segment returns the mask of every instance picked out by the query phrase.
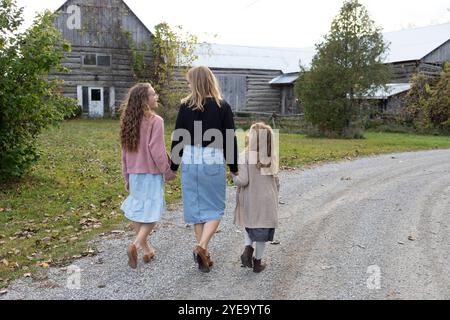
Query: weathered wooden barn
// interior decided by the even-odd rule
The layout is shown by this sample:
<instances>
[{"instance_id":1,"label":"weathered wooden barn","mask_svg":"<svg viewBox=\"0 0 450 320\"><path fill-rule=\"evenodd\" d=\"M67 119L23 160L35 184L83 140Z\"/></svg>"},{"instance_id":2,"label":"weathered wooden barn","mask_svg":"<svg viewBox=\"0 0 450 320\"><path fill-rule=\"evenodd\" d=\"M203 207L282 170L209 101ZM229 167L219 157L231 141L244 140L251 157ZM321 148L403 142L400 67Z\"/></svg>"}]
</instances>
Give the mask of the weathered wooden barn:
<instances>
[{"instance_id":1,"label":"weathered wooden barn","mask_svg":"<svg viewBox=\"0 0 450 320\"><path fill-rule=\"evenodd\" d=\"M313 57L314 51L310 48L303 49L291 48L252 47L214 44L205 46L200 46L197 52L198 58L193 65L205 65L211 68L219 80L224 97L237 112L249 112L293 114L297 114L298 110L295 106L295 98L291 91L271 83L273 79L298 70L300 62L309 63Z\"/></svg>"},{"instance_id":2,"label":"weathered wooden barn","mask_svg":"<svg viewBox=\"0 0 450 320\"><path fill-rule=\"evenodd\" d=\"M135 82L132 66L132 62L130 46L130 35L135 44L150 43L153 35L147 28L122 0L67 0L57 11L58 15L55 24L62 33L63 37L72 44L72 52L66 54L63 65L69 69L70 73L54 73L50 76L64 80L63 91L64 95L77 99L82 107L83 114L92 117L105 117L113 114L125 96L127 91ZM151 54L143 48L136 48L144 53L147 62L151 61Z\"/></svg>"},{"instance_id":3,"label":"weathered wooden barn","mask_svg":"<svg viewBox=\"0 0 450 320\"><path fill-rule=\"evenodd\" d=\"M128 33L134 44L146 43L148 48L152 40L152 34L149 30L123 0L69 0L56 11L60 14L55 23L65 37L72 45L72 52L67 54L63 64L71 70L69 74L55 73L51 75L65 80L63 91L66 96L78 99L84 115L92 117L102 117L114 114L128 90L135 82L132 66L132 54ZM197 51L198 58L193 65L205 65L211 68L219 80L224 97L237 112L257 112L287 114L297 114L302 111L294 94L294 84L298 77L299 65L308 66L311 62L315 52L314 48L283 48L255 47L211 44L198 46ZM392 44L387 63L393 64L395 75L390 88L403 88L401 84L408 83L414 73L437 74L443 61L450 61L450 23L427 27L400 31L385 34L386 40ZM390 99L398 94L387 93L379 95L377 99L389 109ZM145 56L146 64L150 63L152 58L150 52L142 47L138 48ZM183 74L178 73L177 78L187 86Z\"/></svg>"},{"instance_id":4,"label":"weathered wooden barn","mask_svg":"<svg viewBox=\"0 0 450 320\"><path fill-rule=\"evenodd\" d=\"M62 33L63 37L72 44L72 52L67 54L62 64L70 70L69 74L55 72L51 76L64 80L63 91L64 95L77 99L82 107L83 115L91 117L102 117L114 114L128 90L135 82L132 67L132 53L127 33L130 33L134 44L146 43L148 48L153 35L123 0L68 0L56 11L58 15L55 24ZM279 112L283 109L282 96L283 89L270 85L270 81L286 72L297 71L299 58L306 56L306 60L311 59L312 50L237 46L212 44L210 45L199 45L196 53L198 58L193 65L205 65L211 68L219 80L224 97L233 107L234 111L249 112ZM144 52L147 65L152 58L150 52L144 48L137 48ZM178 79L186 84L183 74L178 74Z\"/></svg>"},{"instance_id":5,"label":"weathered wooden barn","mask_svg":"<svg viewBox=\"0 0 450 320\"><path fill-rule=\"evenodd\" d=\"M450 62L450 23L386 33L384 35L386 42L390 44L389 51L386 63L391 64L393 68L393 76L392 83L387 84L387 90L380 90L367 99L376 101L379 108L385 112L392 112L402 106L403 98L410 88L409 82L415 74L424 74L431 77L439 75L442 70L442 66L444 62ZM282 110L296 109L296 102L289 98L294 96L293 90L294 84L298 77L299 73L283 74L271 81L271 85L281 87L284 93L282 100L285 106Z\"/></svg>"}]
</instances>

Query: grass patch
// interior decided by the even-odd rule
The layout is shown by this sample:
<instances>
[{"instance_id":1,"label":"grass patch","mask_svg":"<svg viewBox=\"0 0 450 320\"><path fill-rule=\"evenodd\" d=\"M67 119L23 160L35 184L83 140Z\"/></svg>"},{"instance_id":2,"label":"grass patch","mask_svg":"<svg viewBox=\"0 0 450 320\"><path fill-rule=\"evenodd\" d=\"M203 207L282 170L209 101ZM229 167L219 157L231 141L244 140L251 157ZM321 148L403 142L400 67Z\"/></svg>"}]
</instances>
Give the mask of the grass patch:
<instances>
[{"instance_id":1,"label":"grass patch","mask_svg":"<svg viewBox=\"0 0 450 320\"><path fill-rule=\"evenodd\" d=\"M39 139L40 159L29 176L18 182L0 186L0 287L5 287L11 280L50 266L65 266L78 257L95 254L95 248L90 248L87 242L97 235L118 228L122 229L128 225L119 208L126 195L121 174L120 149L118 139L119 122L114 120L72 120L64 123L61 127L47 130ZM286 168L303 166L322 162L375 154L443 148L450 148L450 137L421 136L405 134L370 133L365 134L366 140L345 140L315 139L297 134L280 134L280 154L281 166ZM178 202L181 197L180 178L166 185L166 199L168 204ZM173 127L169 125L166 131L166 142L169 147L170 134Z\"/></svg>"}]
</instances>

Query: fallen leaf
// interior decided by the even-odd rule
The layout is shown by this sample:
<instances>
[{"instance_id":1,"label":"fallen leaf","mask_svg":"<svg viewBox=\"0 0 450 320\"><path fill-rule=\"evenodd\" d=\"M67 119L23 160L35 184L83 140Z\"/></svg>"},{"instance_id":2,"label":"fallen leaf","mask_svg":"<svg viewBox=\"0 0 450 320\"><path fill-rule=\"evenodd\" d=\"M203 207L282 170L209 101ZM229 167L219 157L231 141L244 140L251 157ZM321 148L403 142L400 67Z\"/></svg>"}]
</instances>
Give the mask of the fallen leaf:
<instances>
[{"instance_id":1,"label":"fallen leaf","mask_svg":"<svg viewBox=\"0 0 450 320\"><path fill-rule=\"evenodd\" d=\"M398 244L403 245L406 243L399 241Z\"/></svg>"},{"instance_id":2,"label":"fallen leaf","mask_svg":"<svg viewBox=\"0 0 450 320\"><path fill-rule=\"evenodd\" d=\"M273 241L272 240L271 245L279 245L282 244L278 241Z\"/></svg>"},{"instance_id":3,"label":"fallen leaf","mask_svg":"<svg viewBox=\"0 0 450 320\"><path fill-rule=\"evenodd\" d=\"M416 241L416 238L414 236L410 236L409 235L408 240L412 241Z\"/></svg>"},{"instance_id":4,"label":"fallen leaf","mask_svg":"<svg viewBox=\"0 0 450 320\"><path fill-rule=\"evenodd\" d=\"M24 276L26 278L31 278L32 274L30 273L25 273Z\"/></svg>"},{"instance_id":5,"label":"fallen leaf","mask_svg":"<svg viewBox=\"0 0 450 320\"><path fill-rule=\"evenodd\" d=\"M4 259L0 262L3 262L1 263L7 267L9 266L9 262L5 259Z\"/></svg>"},{"instance_id":6,"label":"fallen leaf","mask_svg":"<svg viewBox=\"0 0 450 320\"><path fill-rule=\"evenodd\" d=\"M43 281L48 279L48 273L47 269L43 270L39 270L32 274L31 277L34 281Z\"/></svg>"}]
</instances>

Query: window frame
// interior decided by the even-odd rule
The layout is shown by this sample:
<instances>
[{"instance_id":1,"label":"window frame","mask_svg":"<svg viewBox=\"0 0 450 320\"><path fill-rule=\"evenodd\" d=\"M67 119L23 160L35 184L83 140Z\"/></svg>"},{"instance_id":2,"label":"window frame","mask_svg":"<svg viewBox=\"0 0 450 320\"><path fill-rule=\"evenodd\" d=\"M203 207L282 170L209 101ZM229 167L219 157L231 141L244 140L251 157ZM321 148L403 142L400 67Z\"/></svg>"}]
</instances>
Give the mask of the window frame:
<instances>
[{"instance_id":1,"label":"window frame","mask_svg":"<svg viewBox=\"0 0 450 320\"><path fill-rule=\"evenodd\" d=\"M112 54L102 53L89 53L85 52L87 53L82 53L81 58L81 64L83 68L111 68L112 66ZM109 65L100 65L98 64L98 60L99 56L105 57L109 57ZM91 55L95 55L95 65L93 64L85 64L85 57Z\"/></svg>"}]
</instances>

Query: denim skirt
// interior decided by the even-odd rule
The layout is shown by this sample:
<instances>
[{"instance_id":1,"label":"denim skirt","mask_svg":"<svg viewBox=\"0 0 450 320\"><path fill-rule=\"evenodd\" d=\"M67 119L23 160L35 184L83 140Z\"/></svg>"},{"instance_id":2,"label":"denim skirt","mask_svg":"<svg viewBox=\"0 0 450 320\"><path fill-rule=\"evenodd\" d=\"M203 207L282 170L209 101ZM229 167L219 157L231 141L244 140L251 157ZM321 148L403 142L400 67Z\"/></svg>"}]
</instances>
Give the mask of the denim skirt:
<instances>
[{"instance_id":1,"label":"denim skirt","mask_svg":"<svg viewBox=\"0 0 450 320\"><path fill-rule=\"evenodd\" d=\"M121 207L121 209L125 214L126 218L133 222L142 223L150 223L159 222L165 210L164 185L164 179L162 174L130 174L129 179L129 185L130 193L128 198L124 202Z\"/></svg>"},{"instance_id":2,"label":"denim skirt","mask_svg":"<svg viewBox=\"0 0 450 320\"><path fill-rule=\"evenodd\" d=\"M199 146L185 146L181 166L181 174L182 192L184 212L184 219L186 224L201 224L222 219L225 210L226 188L226 169L223 151L219 149L198 147Z\"/></svg>"}]
</instances>

